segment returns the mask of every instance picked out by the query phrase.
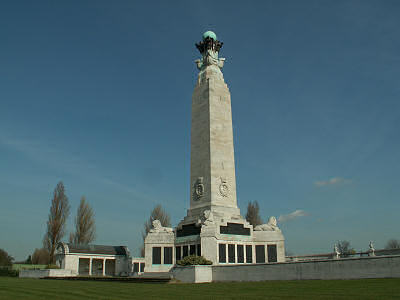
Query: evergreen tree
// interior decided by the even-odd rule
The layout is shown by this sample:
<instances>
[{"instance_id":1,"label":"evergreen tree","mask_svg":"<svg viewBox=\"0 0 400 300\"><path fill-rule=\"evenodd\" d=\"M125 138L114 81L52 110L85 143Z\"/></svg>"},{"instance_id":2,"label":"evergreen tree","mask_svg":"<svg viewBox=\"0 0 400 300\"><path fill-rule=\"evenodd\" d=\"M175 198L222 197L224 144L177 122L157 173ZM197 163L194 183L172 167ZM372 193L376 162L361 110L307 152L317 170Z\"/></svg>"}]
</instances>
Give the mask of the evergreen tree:
<instances>
[{"instance_id":1,"label":"evergreen tree","mask_svg":"<svg viewBox=\"0 0 400 300\"><path fill-rule=\"evenodd\" d=\"M259 205L257 201L253 201L255 202L249 202L248 204L246 216L246 220L254 227L263 223L261 218L259 215Z\"/></svg>"}]
</instances>

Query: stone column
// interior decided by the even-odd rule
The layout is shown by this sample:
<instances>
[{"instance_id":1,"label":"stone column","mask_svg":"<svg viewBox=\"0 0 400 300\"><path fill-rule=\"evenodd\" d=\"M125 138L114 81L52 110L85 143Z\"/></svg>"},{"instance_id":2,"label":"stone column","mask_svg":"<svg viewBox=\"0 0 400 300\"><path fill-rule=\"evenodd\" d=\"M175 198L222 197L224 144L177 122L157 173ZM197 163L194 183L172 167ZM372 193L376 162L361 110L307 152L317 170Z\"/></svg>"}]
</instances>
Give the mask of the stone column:
<instances>
[{"instance_id":1,"label":"stone column","mask_svg":"<svg viewBox=\"0 0 400 300\"><path fill-rule=\"evenodd\" d=\"M103 259L103 266L101 267L103 267L102 271L102 275L105 276L105 265L106 259Z\"/></svg>"},{"instance_id":2,"label":"stone column","mask_svg":"<svg viewBox=\"0 0 400 300\"><path fill-rule=\"evenodd\" d=\"M92 274L92 258L89 258L89 276L93 275Z\"/></svg>"},{"instance_id":3,"label":"stone column","mask_svg":"<svg viewBox=\"0 0 400 300\"><path fill-rule=\"evenodd\" d=\"M237 245L235 242L234 246L235 256L235 262L233 263L237 264L238 263L237 250Z\"/></svg>"}]
</instances>

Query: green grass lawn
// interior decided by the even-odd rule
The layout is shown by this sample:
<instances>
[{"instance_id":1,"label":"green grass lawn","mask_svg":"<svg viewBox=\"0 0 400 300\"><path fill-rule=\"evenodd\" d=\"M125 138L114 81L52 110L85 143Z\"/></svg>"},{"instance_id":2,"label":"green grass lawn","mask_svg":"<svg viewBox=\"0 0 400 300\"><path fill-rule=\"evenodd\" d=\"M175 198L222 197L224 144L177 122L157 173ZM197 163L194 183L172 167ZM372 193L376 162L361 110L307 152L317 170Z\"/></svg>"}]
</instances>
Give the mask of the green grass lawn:
<instances>
[{"instance_id":1,"label":"green grass lawn","mask_svg":"<svg viewBox=\"0 0 400 300\"><path fill-rule=\"evenodd\" d=\"M118 282L75 281L61 280L25 279L6 277L0 277L0 299L130 299L134 298L141 299L375 299L400 299L400 279L337 280L281 281L262 282L193 284L166 284Z\"/></svg>"}]
</instances>

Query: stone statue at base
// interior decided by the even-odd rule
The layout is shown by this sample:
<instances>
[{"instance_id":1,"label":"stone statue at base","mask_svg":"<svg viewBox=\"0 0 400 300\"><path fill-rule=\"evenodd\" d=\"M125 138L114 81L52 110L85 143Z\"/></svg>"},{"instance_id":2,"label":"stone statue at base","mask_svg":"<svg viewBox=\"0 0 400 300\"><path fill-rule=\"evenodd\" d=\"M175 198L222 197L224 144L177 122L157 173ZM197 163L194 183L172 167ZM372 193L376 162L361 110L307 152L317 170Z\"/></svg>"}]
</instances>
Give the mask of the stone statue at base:
<instances>
[{"instance_id":1,"label":"stone statue at base","mask_svg":"<svg viewBox=\"0 0 400 300\"><path fill-rule=\"evenodd\" d=\"M150 230L151 233L166 232L173 232L173 229L169 227L164 227L162 226L160 221L158 220L153 220L152 224L153 228L151 229Z\"/></svg>"},{"instance_id":2,"label":"stone statue at base","mask_svg":"<svg viewBox=\"0 0 400 300\"><path fill-rule=\"evenodd\" d=\"M205 210L203 213L203 215L200 221L200 223L204 225L204 226L208 226L214 224L214 218L213 214L211 210Z\"/></svg>"},{"instance_id":3,"label":"stone statue at base","mask_svg":"<svg viewBox=\"0 0 400 300\"><path fill-rule=\"evenodd\" d=\"M370 241L369 244L369 256L375 256L375 249L372 241Z\"/></svg>"},{"instance_id":4,"label":"stone statue at base","mask_svg":"<svg viewBox=\"0 0 400 300\"><path fill-rule=\"evenodd\" d=\"M279 227L277 225L277 221L275 217L273 216L271 216L268 221L268 223L260 225L255 226L254 230L257 231L280 231Z\"/></svg>"},{"instance_id":5,"label":"stone statue at base","mask_svg":"<svg viewBox=\"0 0 400 300\"><path fill-rule=\"evenodd\" d=\"M334 247L334 251L335 257L333 258L338 259L340 258L340 254L341 254L338 248L337 244L335 244Z\"/></svg>"}]
</instances>

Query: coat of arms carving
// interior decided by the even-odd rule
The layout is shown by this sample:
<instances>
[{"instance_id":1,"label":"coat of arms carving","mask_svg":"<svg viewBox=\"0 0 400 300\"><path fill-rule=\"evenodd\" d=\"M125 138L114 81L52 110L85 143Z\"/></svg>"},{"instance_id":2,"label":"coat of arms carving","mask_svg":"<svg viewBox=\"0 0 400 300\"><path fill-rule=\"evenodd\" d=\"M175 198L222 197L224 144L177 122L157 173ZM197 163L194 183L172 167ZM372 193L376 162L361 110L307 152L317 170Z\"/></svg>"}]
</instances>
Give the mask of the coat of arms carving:
<instances>
[{"instance_id":1,"label":"coat of arms carving","mask_svg":"<svg viewBox=\"0 0 400 300\"><path fill-rule=\"evenodd\" d=\"M227 180L226 179L221 177L221 183L219 187L219 191L221 195L221 196L226 197L228 197L229 193L229 188L227 184Z\"/></svg>"},{"instance_id":2,"label":"coat of arms carving","mask_svg":"<svg viewBox=\"0 0 400 300\"><path fill-rule=\"evenodd\" d=\"M194 182L193 191L193 199L196 201L200 200L200 199L204 194L204 190L203 177L198 177L195 183Z\"/></svg>"}]
</instances>

